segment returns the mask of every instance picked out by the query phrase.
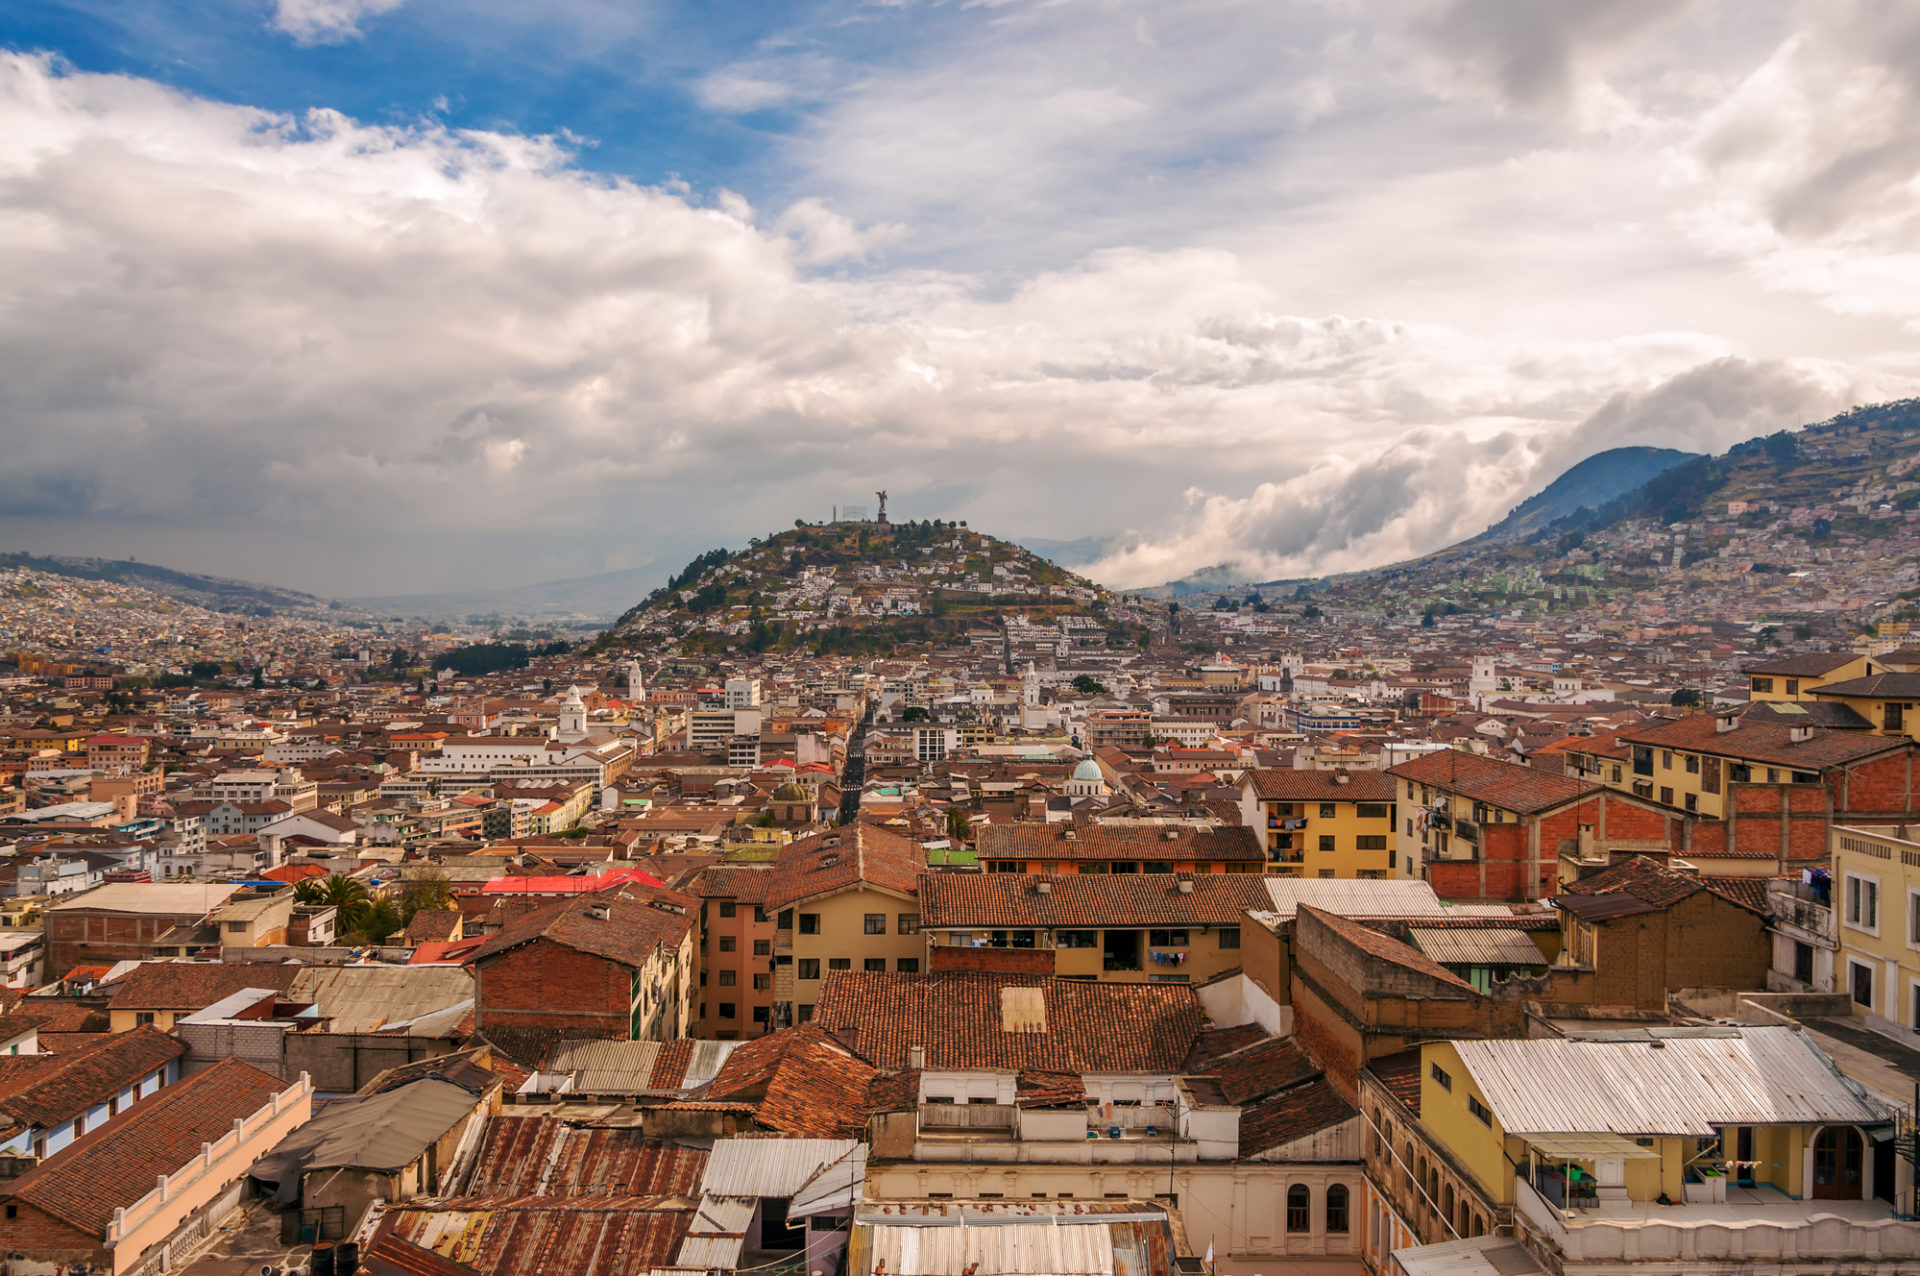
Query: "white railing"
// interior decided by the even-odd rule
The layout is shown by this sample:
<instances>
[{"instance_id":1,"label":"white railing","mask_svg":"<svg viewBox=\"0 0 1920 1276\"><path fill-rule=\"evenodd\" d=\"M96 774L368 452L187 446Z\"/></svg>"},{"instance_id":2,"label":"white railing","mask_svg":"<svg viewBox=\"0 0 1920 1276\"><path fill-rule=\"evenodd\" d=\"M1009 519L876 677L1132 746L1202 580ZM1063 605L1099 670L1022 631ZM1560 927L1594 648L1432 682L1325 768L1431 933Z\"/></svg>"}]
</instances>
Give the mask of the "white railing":
<instances>
[{"instance_id":1,"label":"white railing","mask_svg":"<svg viewBox=\"0 0 1920 1276\"><path fill-rule=\"evenodd\" d=\"M110 1247L149 1221L179 1192L194 1185L223 1166L226 1157L244 1146L264 1127L276 1122L288 1107L311 1095L313 1088L310 1076L304 1071L297 1082L286 1090L274 1092L267 1104L248 1116L235 1119L232 1128L217 1141L203 1143L198 1157L174 1173L158 1175L155 1187L128 1206L116 1208L105 1240Z\"/></svg>"}]
</instances>

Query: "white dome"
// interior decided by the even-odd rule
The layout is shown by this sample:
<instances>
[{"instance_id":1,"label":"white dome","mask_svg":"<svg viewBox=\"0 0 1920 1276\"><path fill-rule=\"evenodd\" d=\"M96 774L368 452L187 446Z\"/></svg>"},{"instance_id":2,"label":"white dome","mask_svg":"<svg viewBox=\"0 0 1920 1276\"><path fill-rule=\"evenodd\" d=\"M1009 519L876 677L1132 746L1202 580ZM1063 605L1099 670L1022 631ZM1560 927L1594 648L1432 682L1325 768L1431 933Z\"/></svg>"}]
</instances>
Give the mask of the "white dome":
<instances>
[{"instance_id":1,"label":"white dome","mask_svg":"<svg viewBox=\"0 0 1920 1276\"><path fill-rule=\"evenodd\" d=\"M1104 780L1103 773L1097 761L1090 757L1081 761L1074 769L1071 776L1072 780L1100 782Z\"/></svg>"}]
</instances>

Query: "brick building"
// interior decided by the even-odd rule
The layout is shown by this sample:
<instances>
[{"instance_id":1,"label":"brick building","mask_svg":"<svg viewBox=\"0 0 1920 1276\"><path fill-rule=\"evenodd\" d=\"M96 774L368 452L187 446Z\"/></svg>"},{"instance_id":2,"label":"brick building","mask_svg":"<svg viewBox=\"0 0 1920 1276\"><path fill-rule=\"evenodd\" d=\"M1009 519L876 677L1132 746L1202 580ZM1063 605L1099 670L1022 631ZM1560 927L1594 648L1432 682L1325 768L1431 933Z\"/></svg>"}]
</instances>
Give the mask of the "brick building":
<instances>
[{"instance_id":1,"label":"brick building","mask_svg":"<svg viewBox=\"0 0 1920 1276\"><path fill-rule=\"evenodd\" d=\"M118 961L153 959L167 946L161 939L177 927L195 927L241 888L231 884L191 883L118 883L105 885L51 904L45 912L48 976L58 978L77 965L110 965Z\"/></svg>"},{"instance_id":2,"label":"brick building","mask_svg":"<svg viewBox=\"0 0 1920 1276\"><path fill-rule=\"evenodd\" d=\"M776 932L774 920L764 906L771 877L765 868L717 865L699 872L687 885L688 893L700 897L702 918L694 1036L722 1040L759 1036L770 1030L773 1010L773 948Z\"/></svg>"},{"instance_id":3,"label":"brick building","mask_svg":"<svg viewBox=\"0 0 1920 1276\"><path fill-rule=\"evenodd\" d=\"M1666 1012L1670 992L1691 988L1765 989L1772 956L1764 880L1752 878L1718 878L1677 871L1646 857L1633 857L1577 884L1552 900L1561 917L1561 951L1552 1000Z\"/></svg>"},{"instance_id":4,"label":"brick building","mask_svg":"<svg viewBox=\"0 0 1920 1276\"><path fill-rule=\"evenodd\" d=\"M531 906L466 957L476 982L475 1030L519 1062L536 1065L554 1041L575 1038L672 1040L690 1028L698 900L676 892L630 884L605 893Z\"/></svg>"},{"instance_id":5,"label":"brick building","mask_svg":"<svg viewBox=\"0 0 1920 1276\"><path fill-rule=\"evenodd\" d=\"M1585 780L1449 749L1428 754L1390 769L1398 787L1398 874L1425 877L1442 898L1529 901L1546 898L1558 888L1562 857L1605 860L1616 850L1664 849L1672 845L1683 817Z\"/></svg>"}]
</instances>

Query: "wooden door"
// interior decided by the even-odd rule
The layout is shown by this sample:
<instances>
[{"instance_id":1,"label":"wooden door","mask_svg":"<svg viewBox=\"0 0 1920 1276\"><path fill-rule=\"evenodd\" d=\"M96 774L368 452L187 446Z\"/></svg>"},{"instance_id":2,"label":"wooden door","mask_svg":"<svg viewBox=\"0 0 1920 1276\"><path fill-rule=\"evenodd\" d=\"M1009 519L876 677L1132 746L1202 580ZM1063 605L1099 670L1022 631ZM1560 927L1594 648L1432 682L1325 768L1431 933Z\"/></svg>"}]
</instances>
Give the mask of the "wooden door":
<instances>
[{"instance_id":1,"label":"wooden door","mask_svg":"<svg viewBox=\"0 0 1920 1276\"><path fill-rule=\"evenodd\" d=\"M1814 1199L1857 1200L1862 1196L1864 1146L1859 1131L1849 1126L1827 1126L1820 1131L1814 1142L1814 1182L1813 1195Z\"/></svg>"}]
</instances>

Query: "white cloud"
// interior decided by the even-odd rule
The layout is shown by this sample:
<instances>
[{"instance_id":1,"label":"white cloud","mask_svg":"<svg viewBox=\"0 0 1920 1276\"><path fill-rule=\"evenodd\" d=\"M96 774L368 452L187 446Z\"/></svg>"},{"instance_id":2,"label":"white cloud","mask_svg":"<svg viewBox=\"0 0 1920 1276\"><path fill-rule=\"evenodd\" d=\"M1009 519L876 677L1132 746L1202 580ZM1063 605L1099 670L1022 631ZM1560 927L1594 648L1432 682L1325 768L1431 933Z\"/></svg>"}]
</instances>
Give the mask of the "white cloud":
<instances>
[{"instance_id":1,"label":"white cloud","mask_svg":"<svg viewBox=\"0 0 1920 1276\"><path fill-rule=\"evenodd\" d=\"M359 24L363 19L392 11L400 6L405 0L277 0L273 25L302 44L313 45L342 43L363 36Z\"/></svg>"},{"instance_id":2,"label":"white cloud","mask_svg":"<svg viewBox=\"0 0 1920 1276\"><path fill-rule=\"evenodd\" d=\"M353 593L420 586L414 574L454 560L519 577L577 575L603 561L668 561L889 488L903 516L963 517L988 530L1063 537L1126 533L1100 575L1143 585L1223 562L1265 578L1377 564L1477 531L1582 455L1632 441L1711 447L1920 385L1904 264L1918 250L1903 145L1913 113L1816 99L1819 81L1857 63L1885 96L1907 94L1900 30L1853 17L1730 23L1728 4L1702 0L1671 21L1629 4L1609 17L1516 32L1483 58L1443 23L1486 5L1396 4L1385 30L1361 26L1357 6L1207 0L1172 22L1148 4L944 6L938 41L867 69L835 66L806 38L702 82L716 110L776 101L715 88L727 73L766 83L804 117L785 159L789 189L654 187L583 172L556 140L267 113L11 55L0 72L0 537L27 530L100 553L120 534L229 556L189 561ZM1823 165L1853 153L1845 200L1821 199ZM1528 40L1558 59L1544 80L1513 79Z\"/></svg>"}]
</instances>

